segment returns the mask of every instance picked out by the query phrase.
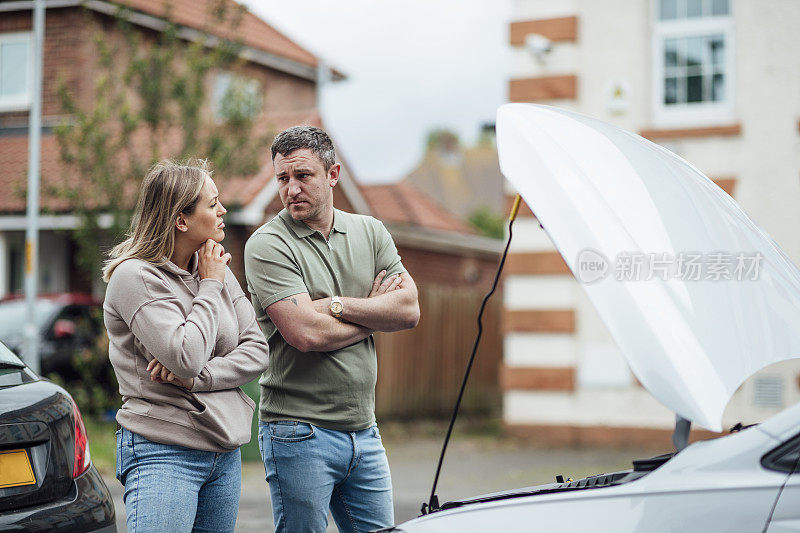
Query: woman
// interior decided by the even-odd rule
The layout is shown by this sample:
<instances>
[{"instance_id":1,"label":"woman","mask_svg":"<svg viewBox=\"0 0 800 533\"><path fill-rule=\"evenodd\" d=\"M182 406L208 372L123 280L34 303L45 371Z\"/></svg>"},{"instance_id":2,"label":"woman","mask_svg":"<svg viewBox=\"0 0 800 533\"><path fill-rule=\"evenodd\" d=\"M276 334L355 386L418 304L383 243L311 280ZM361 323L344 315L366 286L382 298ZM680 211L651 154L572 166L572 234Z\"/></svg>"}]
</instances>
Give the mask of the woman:
<instances>
[{"instance_id":1,"label":"woman","mask_svg":"<svg viewBox=\"0 0 800 533\"><path fill-rule=\"evenodd\" d=\"M256 322L254 310L227 265L231 258L219 243L225 236L222 216L226 213L204 160L180 164L167 161L156 164L146 175L127 239L112 250L103 275L108 284L104 306L104 319L109 337L109 354L124 402L117 414L117 476L124 486L128 532L233 531L237 516L241 482L240 446L249 441L254 404L239 387L257 377L267 366L268 346Z\"/></svg>"}]
</instances>

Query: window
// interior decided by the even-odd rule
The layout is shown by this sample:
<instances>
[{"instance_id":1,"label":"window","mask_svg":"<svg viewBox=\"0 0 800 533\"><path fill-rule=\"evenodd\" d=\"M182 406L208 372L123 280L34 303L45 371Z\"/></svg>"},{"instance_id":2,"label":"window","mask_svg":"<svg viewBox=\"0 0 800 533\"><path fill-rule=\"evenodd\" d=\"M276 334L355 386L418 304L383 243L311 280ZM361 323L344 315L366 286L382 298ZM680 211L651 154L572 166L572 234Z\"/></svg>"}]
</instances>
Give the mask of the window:
<instances>
[{"instance_id":1,"label":"window","mask_svg":"<svg viewBox=\"0 0 800 533\"><path fill-rule=\"evenodd\" d=\"M732 122L734 118L733 95L733 19L730 13L729 0L654 0L656 6L653 37L653 80L654 122L659 126L711 125Z\"/></svg>"},{"instance_id":2,"label":"window","mask_svg":"<svg viewBox=\"0 0 800 533\"><path fill-rule=\"evenodd\" d=\"M23 110L29 107L31 98L32 72L32 41L30 33L6 33L0 35L0 111Z\"/></svg>"},{"instance_id":3,"label":"window","mask_svg":"<svg viewBox=\"0 0 800 533\"><path fill-rule=\"evenodd\" d=\"M256 80L224 72L217 75L215 79L212 97L214 116L221 121L235 123L254 119L261 112L262 96L261 84Z\"/></svg>"}]
</instances>

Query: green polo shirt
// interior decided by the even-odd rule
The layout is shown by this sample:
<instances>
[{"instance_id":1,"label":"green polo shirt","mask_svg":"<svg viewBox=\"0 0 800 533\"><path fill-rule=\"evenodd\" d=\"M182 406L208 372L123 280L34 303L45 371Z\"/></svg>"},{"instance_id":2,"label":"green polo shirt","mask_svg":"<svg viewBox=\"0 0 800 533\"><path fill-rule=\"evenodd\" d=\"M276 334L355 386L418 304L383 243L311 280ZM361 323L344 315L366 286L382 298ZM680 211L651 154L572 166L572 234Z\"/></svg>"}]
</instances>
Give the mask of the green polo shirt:
<instances>
[{"instance_id":1,"label":"green polo shirt","mask_svg":"<svg viewBox=\"0 0 800 533\"><path fill-rule=\"evenodd\" d=\"M389 275L405 271L391 237L381 222L371 217L334 210L334 224L328 240L319 232L292 218L284 208L277 216L254 232L245 245L245 268L248 287L260 327L268 340L270 351L269 367L261 377L260 419L264 421L297 420L334 430L354 431L370 427L374 422L375 387L377 376L377 365L374 341L372 335L350 346L331 352L301 352L286 342L265 311L273 303L297 293L308 293L312 300L334 296L367 298L377 273L385 269Z\"/></svg>"}]
</instances>

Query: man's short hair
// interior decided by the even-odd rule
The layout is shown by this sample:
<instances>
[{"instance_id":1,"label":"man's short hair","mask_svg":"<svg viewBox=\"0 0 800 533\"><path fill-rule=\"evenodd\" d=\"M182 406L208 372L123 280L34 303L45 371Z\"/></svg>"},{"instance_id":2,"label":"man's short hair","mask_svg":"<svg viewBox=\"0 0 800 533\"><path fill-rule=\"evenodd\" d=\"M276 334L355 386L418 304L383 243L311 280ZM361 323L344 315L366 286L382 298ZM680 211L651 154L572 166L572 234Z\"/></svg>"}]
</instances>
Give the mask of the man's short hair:
<instances>
[{"instance_id":1,"label":"man's short hair","mask_svg":"<svg viewBox=\"0 0 800 533\"><path fill-rule=\"evenodd\" d=\"M276 136L271 147L271 154L273 162L276 155L288 156L293 151L306 148L311 150L322 162L326 172L335 164L336 157L332 141L326 132L319 128L311 126L293 126L283 131Z\"/></svg>"}]
</instances>

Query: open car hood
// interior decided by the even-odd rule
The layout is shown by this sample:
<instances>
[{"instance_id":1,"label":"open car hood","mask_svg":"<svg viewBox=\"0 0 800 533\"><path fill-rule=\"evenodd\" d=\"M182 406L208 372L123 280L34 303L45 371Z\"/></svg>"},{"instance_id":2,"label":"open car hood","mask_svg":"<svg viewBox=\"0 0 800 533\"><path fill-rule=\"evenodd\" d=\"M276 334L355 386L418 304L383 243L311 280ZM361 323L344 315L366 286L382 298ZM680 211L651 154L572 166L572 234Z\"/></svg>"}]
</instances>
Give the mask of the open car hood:
<instances>
[{"instance_id":1,"label":"open car hood","mask_svg":"<svg viewBox=\"0 0 800 533\"><path fill-rule=\"evenodd\" d=\"M660 402L680 416L713 431L721 431L721 416L732 394L751 374L772 363L800 356L800 272L773 240L745 214L737 203L697 169L673 153L634 134L598 120L556 108L530 104L506 104L497 112L497 141L501 170L529 205L597 309L639 381Z\"/></svg>"}]
</instances>

